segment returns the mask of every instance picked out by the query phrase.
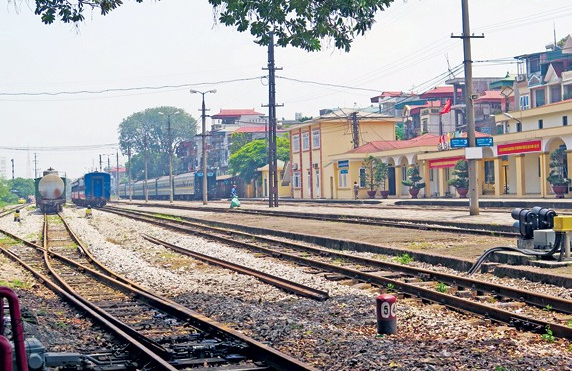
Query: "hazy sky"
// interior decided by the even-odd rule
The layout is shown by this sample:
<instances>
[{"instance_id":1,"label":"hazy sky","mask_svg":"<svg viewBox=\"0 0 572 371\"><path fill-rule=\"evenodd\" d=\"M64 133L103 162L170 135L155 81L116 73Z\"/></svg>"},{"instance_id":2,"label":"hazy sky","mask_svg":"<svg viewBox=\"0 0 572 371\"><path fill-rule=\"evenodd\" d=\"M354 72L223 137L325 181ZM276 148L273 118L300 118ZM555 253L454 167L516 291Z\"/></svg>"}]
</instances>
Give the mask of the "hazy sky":
<instances>
[{"instance_id":1,"label":"hazy sky","mask_svg":"<svg viewBox=\"0 0 572 371\"><path fill-rule=\"evenodd\" d=\"M166 105L179 107L200 120L201 95L189 93L189 89L204 90L217 89L217 93L204 96L211 115L223 109L252 108L267 115L268 88L263 76L267 74L267 48L256 45L251 35L215 23L212 9L206 0L129 1L105 17L86 11L86 21L77 27L60 23L45 26L33 12L34 1L11 0L0 8L0 161L5 160L7 177L11 177L11 159L15 159L15 177L33 176L35 167L42 171L50 166L75 178L99 165L100 153L106 165L109 154L114 165L117 145L104 146L118 142L118 124L130 114L149 108ZM316 116L321 108L368 106L372 97L389 90L422 92L444 83L449 69L462 78L463 47L461 39L450 37L462 32L460 0L396 0L388 10L379 14L372 30L356 40L350 52L346 53L327 45L322 52L310 53L292 48L276 48L277 86L278 118L293 118L296 111L306 116ZM473 77L503 76L508 72L517 73L513 56L542 51L554 38L555 29L557 40L572 32L572 3L568 0L481 0L469 2L471 32L486 37L472 40Z\"/></svg>"}]
</instances>

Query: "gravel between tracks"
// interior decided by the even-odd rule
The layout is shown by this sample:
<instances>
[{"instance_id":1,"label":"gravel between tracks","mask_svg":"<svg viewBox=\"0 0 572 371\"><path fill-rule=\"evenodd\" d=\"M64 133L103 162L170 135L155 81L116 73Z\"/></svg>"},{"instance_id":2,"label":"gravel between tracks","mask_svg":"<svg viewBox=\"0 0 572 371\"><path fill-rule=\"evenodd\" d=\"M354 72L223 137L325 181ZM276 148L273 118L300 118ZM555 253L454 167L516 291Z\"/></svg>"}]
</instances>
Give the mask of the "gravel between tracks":
<instances>
[{"instance_id":1,"label":"gravel between tracks","mask_svg":"<svg viewBox=\"0 0 572 371\"><path fill-rule=\"evenodd\" d=\"M568 341L545 342L540 335L520 333L509 327L495 325L473 317L451 311L439 305L423 305L412 299L398 299L398 334L390 336L376 336L375 308L375 291L342 285L305 272L301 268L199 238L182 235L116 216L95 211L93 220L83 219L83 211L70 208L65 211L66 219L99 259L120 273L184 304L188 307L234 328L323 370L341 371L390 370L572 370L571 345ZM323 303L290 295L247 276L236 274L186 258L182 258L141 238L140 233L149 234L195 251L226 259L324 290L329 291L331 298ZM40 215L24 214L24 220L21 226L4 217L0 222L1 226L25 237L32 230L39 230ZM26 303L28 311L38 311L34 303ZM2 259L2 268L10 264Z\"/></svg>"}]
</instances>

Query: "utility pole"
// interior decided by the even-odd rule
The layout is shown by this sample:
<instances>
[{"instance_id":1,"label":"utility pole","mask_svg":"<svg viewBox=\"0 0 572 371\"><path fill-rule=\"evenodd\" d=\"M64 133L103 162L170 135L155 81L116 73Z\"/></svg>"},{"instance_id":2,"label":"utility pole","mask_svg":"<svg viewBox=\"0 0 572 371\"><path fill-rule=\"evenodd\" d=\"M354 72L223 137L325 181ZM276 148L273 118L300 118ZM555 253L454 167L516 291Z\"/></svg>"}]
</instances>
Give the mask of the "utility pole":
<instances>
[{"instance_id":1,"label":"utility pole","mask_svg":"<svg viewBox=\"0 0 572 371\"><path fill-rule=\"evenodd\" d=\"M205 104L205 100L204 96L208 93L216 93L215 89L203 92L195 90L190 90L190 94L198 93L202 95L202 106L201 110L202 114L202 167L203 178L202 187L202 193L203 205L208 205L208 191L207 168L207 164L206 141L206 119L205 110L206 112Z\"/></svg>"},{"instance_id":2,"label":"utility pole","mask_svg":"<svg viewBox=\"0 0 572 371\"><path fill-rule=\"evenodd\" d=\"M38 162L37 157L37 153L34 153L34 178L38 178L38 172L37 168Z\"/></svg>"},{"instance_id":3,"label":"utility pole","mask_svg":"<svg viewBox=\"0 0 572 371\"><path fill-rule=\"evenodd\" d=\"M119 165L118 154L118 150L116 150L116 183L115 181L116 187L115 186L116 195L117 199L119 199Z\"/></svg>"},{"instance_id":4,"label":"utility pole","mask_svg":"<svg viewBox=\"0 0 572 371\"><path fill-rule=\"evenodd\" d=\"M12 176L12 180L14 180L14 159L11 159L11 164Z\"/></svg>"},{"instance_id":5,"label":"utility pole","mask_svg":"<svg viewBox=\"0 0 572 371\"><path fill-rule=\"evenodd\" d=\"M450 36L453 38L459 38L463 39L464 59L465 91L465 113L467 129L468 148L476 148L474 111L473 100L473 87L472 70L471 49L470 38L484 38L484 35L480 36L470 36L468 0L462 0L462 14L463 32L461 36ZM473 158L468 159L469 183L469 207L470 215L479 215L479 201L478 188L477 165L477 159Z\"/></svg>"},{"instance_id":6,"label":"utility pole","mask_svg":"<svg viewBox=\"0 0 572 371\"><path fill-rule=\"evenodd\" d=\"M168 147L169 163L169 200L172 205L173 201L173 183L172 164L172 160L173 152L172 145L171 122L171 116L179 113L179 111L176 111L169 114L161 112L157 112L161 115L166 115L168 118L168 141L169 149Z\"/></svg>"},{"instance_id":7,"label":"utility pole","mask_svg":"<svg viewBox=\"0 0 572 371\"><path fill-rule=\"evenodd\" d=\"M145 201L147 204L148 200L148 146L147 133L145 133L144 138L145 154L144 158L145 164L144 164L145 174L144 189L145 197Z\"/></svg>"},{"instance_id":8,"label":"utility pole","mask_svg":"<svg viewBox=\"0 0 572 371\"><path fill-rule=\"evenodd\" d=\"M269 94L269 105L268 103L269 112L268 152L269 176L268 182L269 184L269 207L278 207L278 182L277 159L277 138L276 133L277 129L276 108L276 105L275 70L281 70L281 68L275 68L274 49L274 35L271 31L269 35L268 54L268 64Z\"/></svg>"},{"instance_id":9,"label":"utility pole","mask_svg":"<svg viewBox=\"0 0 572 371\"><path fill-rule=\"evenodd\" d=\"M357 118L357 112L353 112L351 115L352 135L353 147L354 149L359 147L359 142L360 144L359 137L359 122Z\"/></svg>"},{"instance_id":10,"label":"utility pole","mask_svg":"<svg viewBox=\"0 0 572 371\"><path fill-rule=\"evenodd\" d=\"M128 163L129 165L127 169L128 175L128 186L129 200L131 203L132 199L132 190L131 171L131 149L129 145L128 150Z\"/></svg>"}]
</instances>

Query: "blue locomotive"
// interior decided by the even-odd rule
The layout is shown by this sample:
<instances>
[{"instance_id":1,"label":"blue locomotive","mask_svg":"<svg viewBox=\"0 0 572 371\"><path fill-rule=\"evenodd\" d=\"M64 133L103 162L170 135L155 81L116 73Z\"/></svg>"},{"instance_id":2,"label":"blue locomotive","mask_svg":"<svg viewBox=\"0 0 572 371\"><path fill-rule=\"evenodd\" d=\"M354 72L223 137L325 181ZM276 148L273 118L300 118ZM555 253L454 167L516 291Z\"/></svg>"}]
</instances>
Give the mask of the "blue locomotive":
<instances>
[{"instance_id":1,"label":"blue locomotive","mask_svg":"<svg viewBox=\"0 0 572 371\"><path fill-rule=\"evenodd\" d=\"M110 197L110 189L111 183L110 178L110 174L102 172L92 172L86 174L82 177L72 182L71 189L71 198L73 203L80 206L84 206L101 207L105 206Z\"/></svg>"},{"instance_id":2,"label":"blue locomotive","mask_svg":"<svg viewBox=\"0 0 572 371\"><path fill-rule=\"evenodd\" d=\"M173 176L173 199L180 200L195 200L202 199L203 177L203 172L189 172ZM148 199L168 200L170 195L169 186L169 176L164 176L147 180ZM131 190L133 199L145 199L145 181L141 180L132 184ZM207 189L209 198L215 197L217 189L216 182L216 172L207 172ZM129 186L125 183L119 186L119 196L124 199L129 198Z\"/></svg>"}]
</instances>

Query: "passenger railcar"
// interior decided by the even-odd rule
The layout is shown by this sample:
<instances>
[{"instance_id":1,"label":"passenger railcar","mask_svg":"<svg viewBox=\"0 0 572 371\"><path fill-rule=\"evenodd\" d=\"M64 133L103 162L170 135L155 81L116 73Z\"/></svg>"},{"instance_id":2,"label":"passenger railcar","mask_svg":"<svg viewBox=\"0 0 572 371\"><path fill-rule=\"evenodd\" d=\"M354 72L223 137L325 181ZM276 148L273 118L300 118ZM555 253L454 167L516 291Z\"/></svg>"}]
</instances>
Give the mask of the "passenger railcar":
<instances>
[{"instance_id":1,"label":"passenger railcar","mask_svg":"<svg viewBox=\"0 0 572 371\"><path fill-rule=\"evenodd\" d=\"M180 174L175 176L173 181L174 185L174 198L180 200L191 200L195 199L195 172L191 173L186 173Z\"/></svg>"},{"instance_id":2,"label":"passenger railcar","mask_svg":"<svg viewBox=\"0 0 572 371\"><path fill-rule=\"evenodd\" d=\"M72 202L77 205L81 206L104 207L110 198L111 179L110 174L102 172L92 172L86 174L82 177L72 182L71 190Z\"/></svg>"},{"instance_id":3,"label":"passenger railcar","mask_svg":"<svg viewBox=\"0 0 572 371\"><path fill-rule=\"evenodd\" d=\"M42 213L49 214L61 212L66 201L66 178L59 176L57 171L52 168L50 168L43 172L43 177L34 179L35 187L35 195L36 205Z\"/></svg>"},{"instance_id":4,"label":"passenger railcar","mask_svg":"<svg viewBox=\"0 0 572 371\"><path fill-rule=\"evenodd\" d=\"M202 199L202 188L203 176L202 172L189 172L173 176L173 199L180 200L195 200ZM147 184L149 199L169 199L170 194L169 185L169 176L163 176L158 178L148 179ZM207 179L208 195L210 199L217 197L216 174L214 171L207 174ZM132 184L132 199L145 199L145 181L141 180ZM120 184L119 191L119 196L124 199L129 199L129 189L128 184Z\"/></svg>"},{"instance_id":5,"label":"passenger railcar","mask_svg":"<svg viewBox=\"0 0 572 371\"><path fill-rule=\"evenodd\" d=\"M209 199L216 198L216 193L217 188L216 183L216 174L213 172L207 172L207 188L208 192L207 192ZM202 199L203 181L203 172L196 172L195 177L195 199Z\"/></svg>"}]
</instances>

